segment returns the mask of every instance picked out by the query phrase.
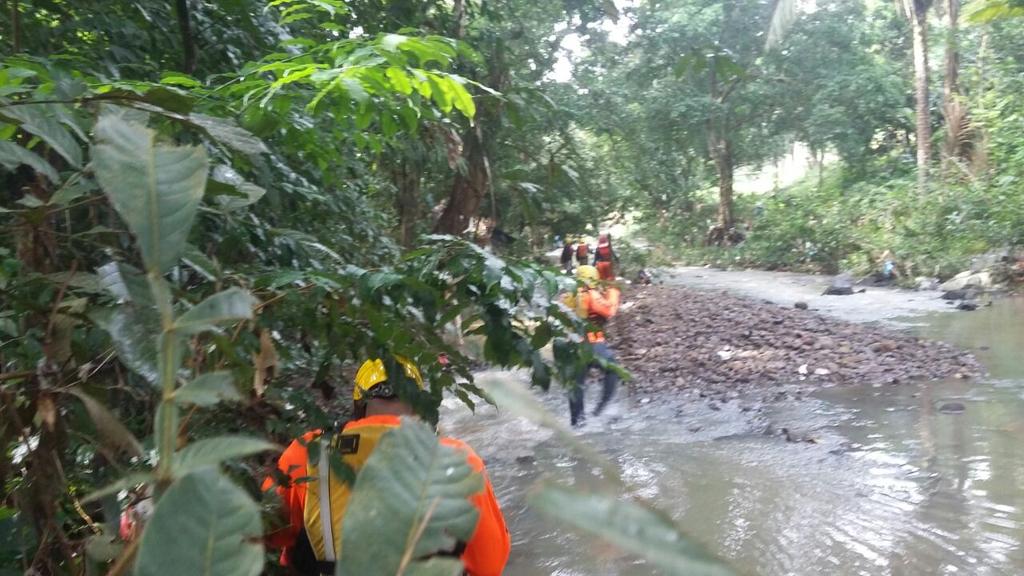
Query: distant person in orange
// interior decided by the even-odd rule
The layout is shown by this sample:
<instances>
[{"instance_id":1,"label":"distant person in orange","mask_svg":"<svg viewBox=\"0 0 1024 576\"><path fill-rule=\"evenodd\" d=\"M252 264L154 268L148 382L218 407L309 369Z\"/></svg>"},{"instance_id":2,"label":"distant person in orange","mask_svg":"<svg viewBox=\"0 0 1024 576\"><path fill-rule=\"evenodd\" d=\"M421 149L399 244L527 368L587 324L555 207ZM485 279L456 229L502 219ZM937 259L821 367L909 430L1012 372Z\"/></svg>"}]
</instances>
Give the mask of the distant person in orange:
<instances>
[{"instance_id":1,"label":"distant person in orange","mask_svg":"<svg viewBox=\"0 0 1024 576\"><path fill-rule=\"evenodd\" d=\"M318 462L309 462L307 445L324 434L316 429L293 441L279 458L278 469L291 480L287 486L276 486L276 491L285 505L288 525L267 537L267 545L284 549L281 562L295 574L302 576L334 575L337 558L336 551L340 545L342 523L349 496L349 485L331 473L326 450L321 449ZM413 416L413 408L399 398L382 361L366 360L357 373L353 393L355 419L345 424L332 440L342 454L342 460L358 473L384 433L401 425L401 417ZM466 443L450 438L442 438L441 443L463 452L471 468L483 476L484 489L469 499L479 511L479 519L472 537L445 554L461 558L466 575L475 576L501 576L510 553L510 537L501 511L481 458ZM408 377L422 389L424 385L419 370L405 359L396 358ZM407 534L399 534L396 546L404 547ZM275 487L272 478L266 478L263 490ZM329 497L320 493L325 486L329 491ZM322 518L330 518L332 522L322 523Z\"/></svg>"},{"instance_id":2,"label":"distant person in orange","mask_svg":"<svg viewBox=\"0 0 1024 576\"><path fill-rule=\"evenodd\" d=\"M611 234L605 233L600 235L595 253L595 266L598 271L600 279L604 281L611 281L615 279L614 265L619 263L619 259L612 246Z\"/></svg>"},{"instance_id":3,"label":"distant person in orange","mask_svg":"<svg viewBox=\"0 0 1024 576\"><path fill-rule=\"evenodd\" d=\"M576 254L577 266L582 266L590 264L590 247L584 237L580 237L576 249Z\"/></svg>"},{"instance_id":4,"label":"distant person in orange","mask_svg":"<svg viewBox=\"0 0 1024 576\"><path fill-rule=\"evenodd\" d=\"M603 328L607 321L617 313L621 297L621 291L613 286L601 287L597 268L585 264L577 269L577 277L582 283L575 294L569 294L565 299L565 304L574 309L579 316L589 321L594 326L587 334L588 341L592 344L595 356L610 362L616 361L614 353L607 343ZM584 418L584 388L589 369L584 371L578 376L576 385L569 393L571 425L576 426L581 424ZM604 374L601 398L593 414L598 416L613 398L619 382L619 377L616 372L602 368Z\"/></svg>"}]
</instances>

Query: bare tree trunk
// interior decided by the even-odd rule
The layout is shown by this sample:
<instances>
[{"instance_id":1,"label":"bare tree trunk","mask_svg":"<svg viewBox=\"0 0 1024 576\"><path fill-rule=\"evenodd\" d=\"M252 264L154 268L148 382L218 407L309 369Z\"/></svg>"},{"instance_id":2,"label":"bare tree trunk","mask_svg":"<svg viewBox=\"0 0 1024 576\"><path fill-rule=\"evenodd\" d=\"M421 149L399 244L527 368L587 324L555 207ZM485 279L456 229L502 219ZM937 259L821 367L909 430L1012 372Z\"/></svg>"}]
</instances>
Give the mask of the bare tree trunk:
<instances>
[{"instance_id":1,"label":"bare tree trunk","mask_svg":"<svg viewBox=\"0 0 1024 576\"><path fill-rule=\"evenodd\" d=\"M197 61L197 49L192 32L188 0L175 0L175 9L177 16L182 41L183 53L183 71L189 75L195 72Z\"/></svg>"},{"instance_id":2,"label":"bare tree trunk","mask_svg":"<svg viewBox=\"0 0 1024 576\"><path fill-rule=\"evenodd\" d=\"M913 53L915 80L917 157L918 179L918 187L919 193L926 193L928 184L931 155L931 131L929 97L928 51L927 32L927 7L919 0L911 0L910 18L913 36Z\"/></svg>"},{"instance_id":3,"label":"bare tree trunk","mask_svg":"<svg viewBox=\"0 0 1024 576\"><path fill-rule=\"evenodd\" d=\"M464 0L454 0L453 7L453 14L455 22L454 38L459 39L463 39L465 32L465 9Z\"/></svg>"},{"instance_id":4,"label":"bare tree trunk","mask_svg":"<svg viewBox=\"0 0 1024 576\"><path fill-rule=\"evenodd\" d=\"M21 51L22 41L21 26L20 19L19 0L9 0L9 8L12 31L12 53L16 54Z\"/></svg>"},{"instance_id":5,"label":"bare tree trunk","mask_svg":"<svg viewBox=\"0 0 1024 576\"><path fill-rule=\"evenodd\" d=\"M469 226L471 219L477 215L482 199L489 189L491 182L490 164L485 151L481 122L477 123L463 138L463 153L466 167L465 172L457 171L454 178L450 195L444 210L434 229L437 234L462 234Z\"/></svg>"},{"instance_id":6,"label":"bare tree trunk","mask_svg":"<svg viewBox=\"0 0 1024 576\"><path fill-rule=\"evenodd\" d=\"M734 178L734 168L731 142L725 137L716 134L712 137L711 150L719 182L718 225L726 235L734 225L733 202L734 192L733 188Z\"/></svg>"},{"instance_id":7,"label":"bare tree trunk","mask_svg":"<svg viewBox=\"0 0 1024 576\"><path fill-rule=\"evenodd\" d=\"M968 159L972 136L971 124L966 107L963 103L959 85L959 37L958 24L960 8L960 0L946 0L946 11L949 21L946 42L944 88L943 95L943 110L946 126L943 160L945 168L951 161L956 162Z\"/></svg>"},{"instance_id":8,"label":"bare tree trunk","mask_svg":"<svg viewBox=\"0 0 1024 576\"><path fill-rule=\"evenodd\" d=\"M396 209L399 221L399 241L402 246L408 248L412 246L415 240L416 224L421 217L420 202L421 179L420 172L413 162L407 159L402 159L392 171L392 180L397 190L396 199Z\"/></svg>"}]
</instances>

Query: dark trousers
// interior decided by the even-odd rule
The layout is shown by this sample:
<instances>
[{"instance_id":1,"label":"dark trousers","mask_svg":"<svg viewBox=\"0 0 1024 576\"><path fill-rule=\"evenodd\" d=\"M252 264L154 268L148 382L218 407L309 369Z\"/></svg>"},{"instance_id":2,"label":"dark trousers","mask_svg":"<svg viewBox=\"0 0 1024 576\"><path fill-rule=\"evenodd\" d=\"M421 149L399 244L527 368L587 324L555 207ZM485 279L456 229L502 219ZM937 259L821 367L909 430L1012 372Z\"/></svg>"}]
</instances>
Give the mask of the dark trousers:
<instances>
[{"instance_id":1,"label":"dark trousers","mask_svg":"<svg viewBox=\"0 0 1024 576\"><path fill-rule=\"evenodd\" d=\"M571 422L574 426L582 421L584 413L584 387L589 371L589 367L579 375L575 387L569 391L569 399ZM593 412L595 416L599 414L613 398L619 381L619 375L611 370L603 370L603 384L600 402ZM595 355L607 361L615 361L615 355L606 342L598 342L593 345ZM590 367L599 366L596 362Z\"/></svg>"}]
</instances>

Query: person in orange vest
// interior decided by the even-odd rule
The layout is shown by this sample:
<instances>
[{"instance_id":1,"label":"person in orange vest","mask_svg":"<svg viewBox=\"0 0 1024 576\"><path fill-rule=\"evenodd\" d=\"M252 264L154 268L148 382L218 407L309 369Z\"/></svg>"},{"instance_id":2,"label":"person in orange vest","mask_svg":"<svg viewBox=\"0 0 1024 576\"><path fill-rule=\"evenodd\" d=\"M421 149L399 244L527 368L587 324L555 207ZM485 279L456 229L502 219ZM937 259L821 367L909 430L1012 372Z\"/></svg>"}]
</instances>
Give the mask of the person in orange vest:
<instances>
[{"instance_id":1,"label":"person in orange vest","mask_svg":"<svg viewBox=\"0 0 1024 576\"><path fill-rule=\"evenodd\" d=\"M584 265L577 268L577 277L582 284L575 293L566 296L565 303L576 311L579 316L588 320L594 326L587 334L588 341L593 345L594 355L607 361L615 362L614 352L607 343L603 328L607 321L617 313L621 297L621 291L613 286L601 287L598 270L594 266ZM584 418L584 386L590 367L578 376L576 385L569 393L570 416L573 427L581 424ZM619 382L619 375L612 370L604 369L601 399L593 414L598 416L613 398Z\"/></svg>"},{"instance_id":2,"label":"person in orange vest","mask_svg":"<svg viewBox=\"0 0 1024 576\"><path fill-rule=\"evenodd\" d=\"M341 529L350 490L348 484L332 475L323 448L317 462L309 461L307 446L325 433L314 429L289 445L278 460L278 469L291 480L284 486L275 484L272 478L265 479L263 491L275 488L285 506L288 525L267 537L269 547L283 548L281 562L296 574L303 576L334 575L338 559L335 552L340 545ZM335 438L344 462L358 472L385 433L401 425L401 418L413 415L412 406L398 397L395 386L390 382L382 359L366 360L356 375L353 395L355 419L345 424ZM506 524L481 458L464 442L451 438L442 438L441 443L464 453L471 468L483 476L484 489L469 499L479 511L479 519L473 535L467 542L461 542L449 553L460 558L468 576L500 576L508 560L511 543ZM424 386L419 370L405 359L396 357L406 376L422 390ZM394 535L402 540L397 546L404 546L405 535ZM325 487L329 492L327 498L320 493ZM331 518L331 522L324 524L322 518Z\"/></svg>"},{"instance_id":3,"label":"person in orange vest","mask_svg":"<svg viewBox=\"0 0 1024 576\"><path fill-rule=\"evenodd\" d=\"M600 279L604 281L611 281L615 279L614 266L619 260L617 255L612 248L611 237L609 233L600 234L594 258L596 267L598 271Z\"/></svg>"},{"instance_id":4,"label":"person in orange vest","mask_svg":"<svg viewBox=\"0 0 1024 576\"><path fill-rule=\"evenodd\" d=\"M576 254L577 266L582 266L590 264L589 258L590 248L584 237L580 237L576 249Z\"/></svg>"}]
</instances>

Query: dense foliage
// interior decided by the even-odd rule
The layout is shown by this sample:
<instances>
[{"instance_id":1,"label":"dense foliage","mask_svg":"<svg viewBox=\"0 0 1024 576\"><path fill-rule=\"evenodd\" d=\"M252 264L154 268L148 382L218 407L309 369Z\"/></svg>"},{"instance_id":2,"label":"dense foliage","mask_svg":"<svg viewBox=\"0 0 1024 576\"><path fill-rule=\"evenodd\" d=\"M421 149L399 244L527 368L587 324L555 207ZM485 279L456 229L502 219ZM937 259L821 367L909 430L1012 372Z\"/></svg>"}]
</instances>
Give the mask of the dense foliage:
<instances>
[{"instance_id":1,"label":"dense foliage","mask_svg":"<svg viewBox=\"0 0 1024 576\"><path fill-rule=\"evenodd\" d=\"M814 2L745 3L738 0L708 3L664 0L640 3L626 11L632 22L630 41L623 47L592 37L576 68L575 81L587 89L574 97L586 104L584 150L621 203L642 214L641 227L662 254L691 256L692 261L832 271L844 268L869 272L888 249L906 275L948 275L963 269L971 255L1021 246L1020 213L1024 191L1020 184L1020 34L1023 23L1012 2L924 2L899 3L821 0ZM765 195L733 193L729 181L739 168L756 171L790 155L794 141L810 149L811 169L803 183ZM922 129L916 109L914 27L908 11L921 9L930 32L925 125L932 145L922 178L918 139ZM707 233L717 224L737 230L731 238ZM735 247L703 249L724 239Z\"/></svg>"},{"instance_id":2,"label":"dense foliage","mask_svg":"<svg viewBox=\"0 0 1024 576\"><path fill-rule=\"evenodd\" d=\"M3 41L15 50L0 64L0 161L6 186L2 204L0 344L2 531L1 565L5 571L51 574L105 571L168 574L191 566L221 574L255 574L265 562L261 547L245 542L263 531L256 502L259 459L230 463L227 470L246 490L209 467L266 451L308 429L334 426L346 413L352 368L367 357L382 357L396 375L395 355L415 361L431 386L425 391L399 387L427 420L435 420L442 393L451 392L471 405L486 399L470 372L477 362L528 368L534 384L546 388L556 378L567 383L589 359L580 321L556 300L566 281L542 267L505 261L479 246L451 236L423 236L413 251L400 250L416 238L392 233L394 222L418 224L424 214L404 212L392 169L415 146L450 183L472 172L473 157L460 133L481 125L480 101L512 99L472 79L487 60L463 40L437 35L476 21L442 3L410 3L386 29L373 29L386 11L399 7L322 0L160 4L150 10L137 3L18 2L5 16ZM120 506L150 490L158 498L155 513L140 541L117 540ZM484 342L479 358L470 358L455 342L477 334ZM539 354L552 343L555 363ZM428 18L410 29L413 14Z\"/></svg>"},{"instance_id":3,"label":"dense foliage","mask_svg":"<svg viewBox=\"0 0 1024 576\"><path fill-rule=\"evenodd\" d=\"M573 283L527 258L548 249L550 241L632 219L662 255L780 268L872 270L887 251L905 276L953 274L976 253L1024 246L1024 8L1017 0L932 1L594 0L165 0L11 0L0 17L0 322L0 574L165 573L206 565L214 573L249 574L277 567L254 541L273 521L257 485L276 446L311 428L332 426L345 417L351 372L366 357L383 357L396 375L395 354L414 360L430 383L429 391L399 386L426 421L434 420L446 392L470 404L494 400L473 381L480 364L526 369L536 386L573 381L592 353L579 336L585 327L556 297ZM399 473L410 482L390 489L450 494L444 506L466 531L462 495L477 485L466 469L447 480L403 464L402 452L433 463L451 460L424 427L394 437L371 469L376 478ZM816 168L803 182L764 196L744 194L736 175L779 161L796 142L810 149ZM594 515L593 497L554 489L537 497L570 521L608 537L618 526ZM132 543L115 538L120 508L147 492L159 500L151 525ZM432 544L446 539L419 507L417 514L388 516L391 531L422 525ZM367 516L390 499L387 491L362 493L354 486ZM654 518L648 509L602 501L632 519ZM690 553L682 545L653 551L664 565ZM452 562L423 562L409 572L451 573ZM676 538L672 524L659 516L655 532ZM622 245L626 263L646 258ZM627 547L644 552L634 533Z\"/></svg>"}]
</instances>

